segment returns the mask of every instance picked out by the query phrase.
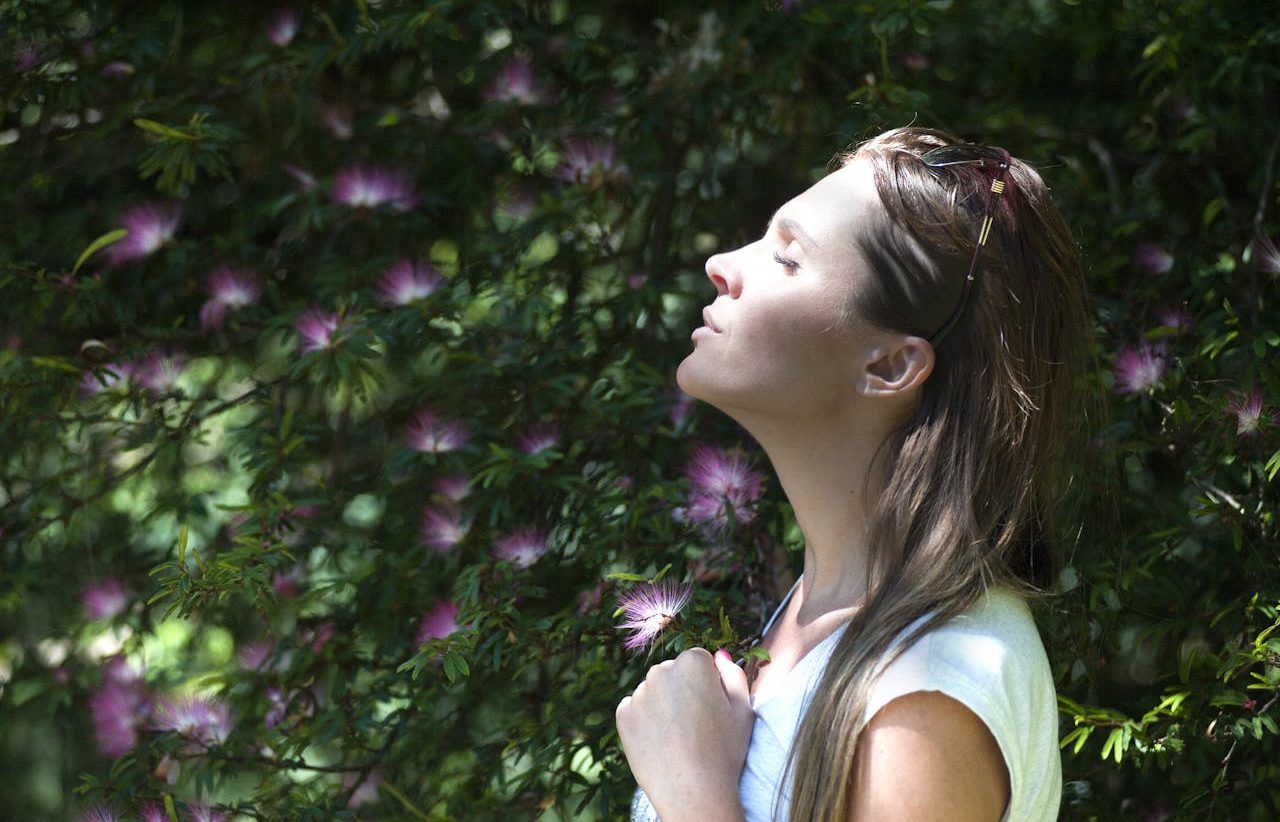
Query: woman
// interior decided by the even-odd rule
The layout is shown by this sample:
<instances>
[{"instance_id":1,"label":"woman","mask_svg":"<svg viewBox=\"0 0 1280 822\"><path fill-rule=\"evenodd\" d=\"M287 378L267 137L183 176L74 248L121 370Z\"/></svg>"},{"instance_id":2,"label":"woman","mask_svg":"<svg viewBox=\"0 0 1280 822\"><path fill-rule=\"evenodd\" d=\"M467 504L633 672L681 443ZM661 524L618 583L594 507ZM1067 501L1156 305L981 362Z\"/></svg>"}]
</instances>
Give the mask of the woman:
<instances>
[{"instance_id":1,"label":"woman","mask_svg":"<svg viewBox=\"0 0 1280 822\"><path fill-rule=\"evenodd\" d=\"M642 684L617 708L617 728L638 786L632 819L693 820L1049 820L1057 817L1061 787L1055 691L1046 655L1025 600L1048 590L1057 572L1050 542L1058 460L1081 419L1073 385L1086 339L1086 311L1078 249L1038 173L1000 148L968 146L938 130L900 127L863 143L832 173L778 209L761 240L709 259L705 269L717 291L676 378L685 391L731 415L757 439L772 463L805 537L803 573L763 632L769 663L746 673L724 655L693 649L651 668Z\"/></svg>"}]
</instances>

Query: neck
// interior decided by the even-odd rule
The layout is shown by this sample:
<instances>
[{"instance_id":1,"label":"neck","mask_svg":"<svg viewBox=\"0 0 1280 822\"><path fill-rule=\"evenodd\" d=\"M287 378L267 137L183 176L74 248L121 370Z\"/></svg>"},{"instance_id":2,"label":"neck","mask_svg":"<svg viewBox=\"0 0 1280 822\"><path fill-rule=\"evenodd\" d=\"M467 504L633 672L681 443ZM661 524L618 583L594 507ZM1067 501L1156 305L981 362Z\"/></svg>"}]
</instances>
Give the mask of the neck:
<instances>
[{"instance_id":1,"label":"neck","mask_svg":"<svg viewBox=\"0 0 1280 822\"><path fill-rule=\"evenodd\" d=\"M877 473L869 472L872 456L886 432L883 420L860 416L847 407L829 417L749 419L745 415L737 417L764 449L792 506L805 540L803 578L800 588L800 622L804 624L833 611L857 607L865 597L868 559L867 526L881 484Z\"/></svg>"}]
</instances>

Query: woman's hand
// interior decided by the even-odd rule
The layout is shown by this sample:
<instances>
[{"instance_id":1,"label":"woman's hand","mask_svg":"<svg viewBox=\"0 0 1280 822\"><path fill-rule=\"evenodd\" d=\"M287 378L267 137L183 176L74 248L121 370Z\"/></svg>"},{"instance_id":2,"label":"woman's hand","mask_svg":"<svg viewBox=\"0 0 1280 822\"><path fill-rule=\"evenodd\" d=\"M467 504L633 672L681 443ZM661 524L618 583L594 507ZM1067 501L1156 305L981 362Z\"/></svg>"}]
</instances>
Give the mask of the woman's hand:
<instances>
[{"instance_id":1,"label":"woman's hand","mask_svg":"<svg viewBox=\"0 0 1280 822\"><path fill-rule=\"evenodd\" d=\"M650 668L645 679L630 696L623 699L616 709L616 723L625 753L638 785L643 789L664 822L675 822L680 819L725 819L742 818L737 789L750 741L754 719L745 672L733 663L726 651L713 655L698 647Z\"/></svg>"}]
</instances>

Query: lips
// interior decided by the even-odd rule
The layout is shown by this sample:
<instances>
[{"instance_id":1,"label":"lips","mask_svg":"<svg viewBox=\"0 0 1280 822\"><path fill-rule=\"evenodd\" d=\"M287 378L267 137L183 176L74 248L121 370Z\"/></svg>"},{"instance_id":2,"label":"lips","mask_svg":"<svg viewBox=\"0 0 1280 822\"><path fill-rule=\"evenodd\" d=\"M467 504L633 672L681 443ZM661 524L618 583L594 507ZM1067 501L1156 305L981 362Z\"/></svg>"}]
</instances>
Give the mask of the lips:
<instances>
[{"instance_id":1,"label":"lips","mask_svg":"<svg viewBox=\"0 0 1280 822\"><path fill-rule=\"evenodd\" d=\"M712 318L710 314L709 308L704 308L702 313L704 324L712 330L718 333L721 331Z\"/></svg>"}]
</instances>

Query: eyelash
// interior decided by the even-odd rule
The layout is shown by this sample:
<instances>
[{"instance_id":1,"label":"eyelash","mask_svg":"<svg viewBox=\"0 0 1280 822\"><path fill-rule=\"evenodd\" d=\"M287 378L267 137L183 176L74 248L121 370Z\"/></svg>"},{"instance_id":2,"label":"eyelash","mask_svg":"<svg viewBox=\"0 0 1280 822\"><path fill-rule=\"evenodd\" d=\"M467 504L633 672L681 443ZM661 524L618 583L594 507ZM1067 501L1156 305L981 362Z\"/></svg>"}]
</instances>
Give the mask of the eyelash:
<instances>
[{"instance_id":1,"label":"eyelash","mask_svg":"<svg viewBox=\"0 0 1280 822\"><path fill-rule=\"evenodd\" d=\"M773 258L775 262L791 271L799 268L799 262L782 257L777 251L773 251Z\"/></svg>"}]
</instances>

